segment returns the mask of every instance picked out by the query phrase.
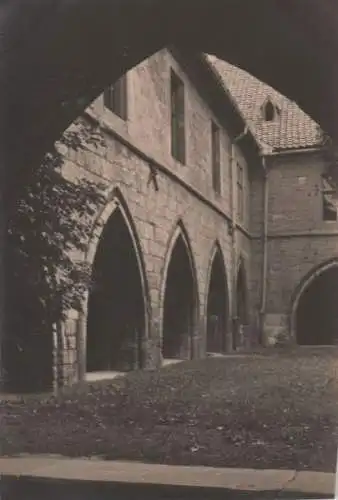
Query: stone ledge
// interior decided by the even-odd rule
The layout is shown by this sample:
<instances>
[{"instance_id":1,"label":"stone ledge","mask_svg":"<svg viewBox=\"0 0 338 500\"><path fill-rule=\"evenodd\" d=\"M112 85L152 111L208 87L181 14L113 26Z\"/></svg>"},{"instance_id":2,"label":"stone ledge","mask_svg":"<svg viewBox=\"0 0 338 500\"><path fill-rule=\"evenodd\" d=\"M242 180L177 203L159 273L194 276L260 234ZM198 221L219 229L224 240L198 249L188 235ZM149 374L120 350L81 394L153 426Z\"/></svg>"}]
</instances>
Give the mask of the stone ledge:
<instances>
[{"instance_id":1,"label":"stone ledge","mask_svg":"<svg viewBox=\"0 0 338 500\"><path fill-rule=\"evenodd\" d=\"M240 469L236 468L219 468L192 466L179 466L152 464L147 464L136 462L108 461L87 458L73 459L57 456L27 456L0 458L0 473L3 478L21 479L30 478L45 480L96 482L116 484L140 484L144 485L221 489L254 492L271 491L292 492L321 495L334 495L335 481L335 474L309 471Z\"/></svg>"}]
</instances>

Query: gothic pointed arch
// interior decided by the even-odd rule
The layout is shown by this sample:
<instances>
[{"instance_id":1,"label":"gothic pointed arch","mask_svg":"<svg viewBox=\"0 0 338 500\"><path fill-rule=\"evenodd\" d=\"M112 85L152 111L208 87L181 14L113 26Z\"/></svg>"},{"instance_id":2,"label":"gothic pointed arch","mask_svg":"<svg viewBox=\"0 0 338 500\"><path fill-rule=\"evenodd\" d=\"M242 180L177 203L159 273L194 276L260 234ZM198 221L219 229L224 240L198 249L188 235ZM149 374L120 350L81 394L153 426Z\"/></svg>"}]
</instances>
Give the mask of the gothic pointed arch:
<instances>
[{"instance_id":1,"label":"gothic pointed arch","mask_svg":"<svg viewBox=\"0 0 338 500\"><path fill-rule=\"evenodd\" d=\"M137 368L143 368L145 361L145 354L143 350L143 339L147 336L149 319L148 310L148 289L141 247L135 226L126 202L120 190L115 188L108 197L108 202L101 212L95 225L86 257L88 263L92 265L92 274L93 282L87 298L86 317L86 372L94 372L127 371Z\"/></svg>"},{"instance_id":2,"label":"gothic pointed arch","mask_svg":"<svg viewBox=\"0 0 338 500\"><path fill-rule=\"evenodd\" d=\"M86 254L85 259L90 264L93 262L100 237L108 220L116 208L120 209L131 235L139 263L140 266L144 272L145 268L141 244L137 233L137 229L135 224L127 202L120 188L116 186L112 190L107 193L107 202L99 213L94 222L92 232Z\"/></svg>"},{"instance_id":3,"label":"gothic pointed arch","mask_svg":"<svg viewBox=\"0 0 338 500\"><path fill-rule=\"evenodd\" d=\"M196 327L198 319L198 291L196 270L190 241L186 230L182 221L179 219L169 241L162 277L162 357L165 359L189 359L193 357L193 337Z\"/></svg>"},{"instance_id":4,"label":"gothic pointed arch","mask_svg":"<svg viewBox=\"0 0 338 500\"><path fill-rule=\"evenodd\" d=\"M217 240L213 246L209 263L206 297L206 351L210 353L221 353L226 351L226 336L229 324L229 304L228 281L223 252Z\"/></svg>"}]
</instances>

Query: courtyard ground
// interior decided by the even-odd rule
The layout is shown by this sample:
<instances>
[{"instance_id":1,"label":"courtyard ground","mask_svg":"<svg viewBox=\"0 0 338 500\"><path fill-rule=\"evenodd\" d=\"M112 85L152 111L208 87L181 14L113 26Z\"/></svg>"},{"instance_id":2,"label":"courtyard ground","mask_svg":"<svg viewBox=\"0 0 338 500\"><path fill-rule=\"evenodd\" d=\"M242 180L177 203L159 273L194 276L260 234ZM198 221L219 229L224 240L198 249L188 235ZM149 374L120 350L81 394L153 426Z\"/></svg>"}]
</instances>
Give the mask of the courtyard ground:
<instances>
[{"instance_id":1,"label":"courtyard ground","mask_svg":"<svg viewBox=\"0 0 338 500\"><path fill-rule=\"evenodd\" d=\"M80 384L64 391L58 397L40 398L24 398L18 401L1 400L1 439L0 448L2 456L24 453L44 454L58 454L74 457L90 456L102 458L182 465L200 465L224 467L276 468L333 472L336 468L338 403L337 378L338 349L303 349L292 352L283 351L268 355L237 356L199 360L172 365L156 371L133 372L122 378L103 382Z\"/></svg>"}]
</instances>

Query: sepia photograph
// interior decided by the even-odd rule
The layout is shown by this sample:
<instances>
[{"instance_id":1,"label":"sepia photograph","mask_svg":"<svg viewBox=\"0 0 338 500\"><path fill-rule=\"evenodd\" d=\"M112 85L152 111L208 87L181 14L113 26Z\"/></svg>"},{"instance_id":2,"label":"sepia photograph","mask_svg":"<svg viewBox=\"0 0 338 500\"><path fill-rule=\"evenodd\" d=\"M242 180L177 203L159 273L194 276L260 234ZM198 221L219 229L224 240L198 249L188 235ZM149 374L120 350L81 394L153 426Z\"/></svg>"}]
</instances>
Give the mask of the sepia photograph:
<instances>
[{"instance_id":1,"label":"sepia photograph","mask_svg":"<svg viewBox=\"0 0 338 500\"><path fill-rule=\"evenodd\" d=\"M329 0L0 0L0 89L2 125L0 133L0 500L140 500L338 499L337 463L338 411L338 2Z\"/></svg>"}]
</instances>

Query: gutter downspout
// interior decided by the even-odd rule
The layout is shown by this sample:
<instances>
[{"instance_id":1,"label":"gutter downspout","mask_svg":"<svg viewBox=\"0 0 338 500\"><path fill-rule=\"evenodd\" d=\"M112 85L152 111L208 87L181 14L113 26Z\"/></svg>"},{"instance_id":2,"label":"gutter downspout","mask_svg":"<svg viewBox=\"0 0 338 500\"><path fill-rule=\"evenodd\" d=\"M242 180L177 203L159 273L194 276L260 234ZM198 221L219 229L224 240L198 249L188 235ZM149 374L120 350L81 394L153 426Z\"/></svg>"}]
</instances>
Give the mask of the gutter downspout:
<instances>
[{"instance_id":1,"label":"gutter downspout","mask_svg":"<svg viewBox=\"0 0 338 500\"><path fill-rule=\"evenodd\" d=\"M264 171L264 191L263 198L264 196L263 205L263 255L262 274L261 305L259 313L259 319L260 337L263 347L267 347L268 341L265 335L265 324L264 326L266 311L266 305L267 283L268 261L268 210L269 192L268 171L266 163L266 156L262 153L262 163Z\"/></svg>"},{"instance_id":2,"label":"gutter downspout","mask_svg":"<svg viewBox=\"0 0 338 500\"><path fill-rule=\"evenodd\" d=\"M236 211L235 196L236 182L235 165L236 156L235 145L246 136L249 131L249 128L246 124L244 131L235 138L231 143L230 172L230 204L231 220L230 224L231 244L231 254L232 282L232 329L231 327L232 335L231 342L229 342L229 350L236 350L237 347L236 342L238 335L237 298L236 288L237 282L237 251L236 228Z\"/></svg>"}]
</instances>

